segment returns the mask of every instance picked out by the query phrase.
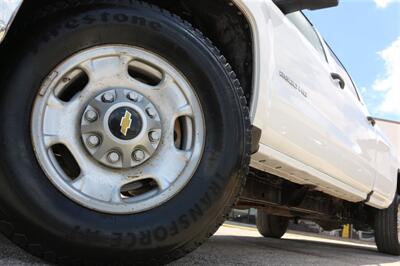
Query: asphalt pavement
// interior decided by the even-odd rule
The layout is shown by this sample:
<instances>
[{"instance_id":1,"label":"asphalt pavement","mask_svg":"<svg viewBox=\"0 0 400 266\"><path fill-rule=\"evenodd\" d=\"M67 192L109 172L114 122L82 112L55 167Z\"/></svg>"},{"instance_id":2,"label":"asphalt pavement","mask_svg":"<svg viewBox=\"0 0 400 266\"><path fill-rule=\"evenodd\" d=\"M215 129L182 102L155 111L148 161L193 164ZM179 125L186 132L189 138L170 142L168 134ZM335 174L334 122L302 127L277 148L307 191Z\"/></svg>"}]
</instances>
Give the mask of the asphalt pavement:
<instances>
[{"instance_id":1,"label":"asphalt pavement","mask_svg":"<svg viewBox=\"0 0 400 266\"><path fill-rule=\"evenodd\" d=\"M195 265L316 265L330 265L334 266L355 265L380 265L385 266L400 265L400 257L390 256L378 253L375 246L371 244L358 242L348 242L337 239L320 237L313 235L290 232L286 234L282 240L262 238L254 228L247 228L234 225L224 225L209 241L193 253L178 261L169 265L172 266ZM31 256L15 246L2 236L0 236L0 265L48 265L41 261Z\"/></svg>"}]
</instances>

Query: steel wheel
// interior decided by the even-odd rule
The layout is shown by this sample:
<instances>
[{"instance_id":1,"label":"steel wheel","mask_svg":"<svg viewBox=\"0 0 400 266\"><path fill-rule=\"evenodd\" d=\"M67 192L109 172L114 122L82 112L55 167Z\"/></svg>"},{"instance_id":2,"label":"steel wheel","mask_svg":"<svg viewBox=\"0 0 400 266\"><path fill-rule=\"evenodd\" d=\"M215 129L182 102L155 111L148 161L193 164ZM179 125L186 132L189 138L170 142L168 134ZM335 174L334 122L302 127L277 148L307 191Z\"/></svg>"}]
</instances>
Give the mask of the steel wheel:
<instances>
[{"instance_id":1,"label":"steel wheel","mask_svg":"<svg viewBox=\"0 0 400 266\"><path fill-rule=\"evenodd\" d=\"M143 2L104 0L100 5L92 1L65 2L66 6L60 7L56 1L43 9L51 12L51 17L41 17L42 25L25 23L33 28L28 40L15 46L17 56L5 64L14 66L3 83L0 101L0 140L2 144L0 171L0 231L24 249L54 264L92 265L131 265L166 264L181 257L196 248L215 232L237 200L243 185L250 157L250 116L243 90L228 62L204 36L176 16L157 7Z\"/></svg>"},{"instance_id":2,"label":"steel wheel","mask_svg":"<svg viewBox=\"0 0 400 266\"><path fill-rule=\"evenodd\" d=\"M184 187L195 172L202 155L205 135L204 119L199 101L189 83L173 66L158 56L139 48L116 45L109 45L91 48L70 57L54 69L44 82L34 104L31 124L33 145L38 161L51 182L68 197L74 201L88 208L107 213L135 213L151 209L170 199Z\"/></svg>"}]
</instances>

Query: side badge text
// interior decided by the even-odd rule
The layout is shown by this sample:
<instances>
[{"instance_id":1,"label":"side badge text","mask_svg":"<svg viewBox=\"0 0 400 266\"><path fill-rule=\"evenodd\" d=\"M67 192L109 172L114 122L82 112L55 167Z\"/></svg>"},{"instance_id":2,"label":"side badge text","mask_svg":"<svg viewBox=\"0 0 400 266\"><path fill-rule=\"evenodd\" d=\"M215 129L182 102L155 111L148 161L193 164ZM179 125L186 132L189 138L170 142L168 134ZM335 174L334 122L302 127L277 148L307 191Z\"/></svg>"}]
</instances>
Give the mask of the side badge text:
<instances>
[{"instance_id":1,"label":"side badge text","mask_svg":"<svg viewBox=\"0 0 400 266\"><path fill-rule=\"evenodd\" d=\"M295 82L287 76L284 72L280 71L279 72L280 77L284 79L286 81L295 89L300 93L306 98L308 97L308 92L303 89Z\"/></svg>"}]
</instances>

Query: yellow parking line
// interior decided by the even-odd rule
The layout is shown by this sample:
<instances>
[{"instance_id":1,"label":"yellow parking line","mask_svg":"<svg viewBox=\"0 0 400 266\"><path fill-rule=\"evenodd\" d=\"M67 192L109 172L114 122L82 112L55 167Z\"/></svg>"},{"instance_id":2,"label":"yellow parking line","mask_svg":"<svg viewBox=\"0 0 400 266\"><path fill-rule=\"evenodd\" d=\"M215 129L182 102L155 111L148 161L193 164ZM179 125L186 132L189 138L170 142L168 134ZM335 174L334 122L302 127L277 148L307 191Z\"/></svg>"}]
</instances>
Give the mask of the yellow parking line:
<instances>
[{"instance_id":1,"label":"yellow parking line","mask_svg":"<svg viewBox=\"0 0 400 266\"><path fill-rule=\"evenodd\" d=\"M235 228L245 230L257 231L257 229L253 227L249 226L246 226L242 225L244 226L234 224L226 223L225 223L221 226L231 228Z\"/></svg>"}]
</instances>

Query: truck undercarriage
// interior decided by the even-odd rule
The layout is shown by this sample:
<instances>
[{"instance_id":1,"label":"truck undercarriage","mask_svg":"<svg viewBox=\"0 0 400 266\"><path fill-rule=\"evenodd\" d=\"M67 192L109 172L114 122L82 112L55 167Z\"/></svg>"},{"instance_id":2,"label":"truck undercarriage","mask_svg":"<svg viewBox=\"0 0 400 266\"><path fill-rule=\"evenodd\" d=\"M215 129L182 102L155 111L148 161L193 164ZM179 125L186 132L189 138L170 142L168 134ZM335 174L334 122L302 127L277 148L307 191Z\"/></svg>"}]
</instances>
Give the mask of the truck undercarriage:
<instances>
[{"instance_id":1,"label":"truck undercarriage","mask_svg":"<svg viewBox=\"0 0 400 266\"><path fill-rule=\"evenodd\" d=\"M373 209L363 204L350 202L330 196L324 193L315 190L315 187L306 185L299 185L285 180L279 177L252 168L247 178L247 182L243 192L235 208L248 208L252 207L257 208L271 215L287 217L297 220L299 218L311 220L317 223L326 230L332 230L340 228L343 224L352 224L358 229L363 230L367 230L371 228L373 224Z\"/></svg>"}]
</instances>

